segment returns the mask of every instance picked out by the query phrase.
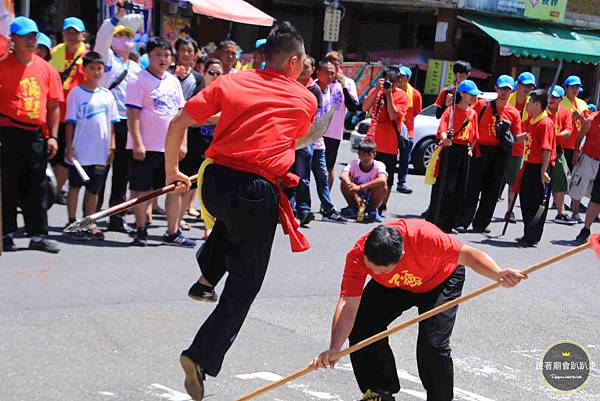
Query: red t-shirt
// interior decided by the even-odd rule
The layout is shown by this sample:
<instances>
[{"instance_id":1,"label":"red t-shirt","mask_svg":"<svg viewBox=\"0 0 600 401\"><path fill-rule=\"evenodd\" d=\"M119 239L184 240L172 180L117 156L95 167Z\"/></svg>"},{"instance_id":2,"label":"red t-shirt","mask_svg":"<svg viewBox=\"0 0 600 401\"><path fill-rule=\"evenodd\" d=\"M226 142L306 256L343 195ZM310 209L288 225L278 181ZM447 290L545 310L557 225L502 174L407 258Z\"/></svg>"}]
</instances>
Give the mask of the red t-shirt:
<instances>
[{"instance_id":1,"label":"red t-shirt","mask_svg":"<svg viewBox=\"0 0 600 401\"><path fill-rule=\"evenodd\" d=\"M422 112L422 96L420 92L415 88L413 88L413 102L412 107L408 107L404 122L408 130L409 138L415 138L414 123L415 116Z\"/></svg>"},{"instance_id":2,"label":"red t-shirt","mask_svg":"<svg viewBox=\"0 0 600 401\"><path fill-rule=\"evenodd\" d=\"M573 128L571 136L567 138L563 141L563 149L574 149L575 147L576 140L583 127L582 120L572 121ZM571 114L577 109L577 102L571 102L566 96L561 103ZM590 118L590 111L586 108L582 113L586 119ZM570 107L566 106L570 105Z\"/></svg>"},{"instance_id":3,"label":"red t-shirt","mask_svg":"<svg viewBox=\"0 0 600 401\"><path fill-rule=\"evenodd\" d=\"M398 154L398 135L388 115L384 99L384 94L382 90L377 96L371 112L372 125L374 132L374 137L373 139L377 146L377 152L394 155ZM398 117L396 120L396 125L399 131L401 130L401 125L408 108L408 97L403 90L397 90L392 93L392 98L396 109L398 113ZM377 88L372 88L369 94L370 96Z\"/></svg>"},{"instance_id":4,"label":"red t-shirt","mask_svg":"<svg viewBox=\"0 0 600 401\"><path fill-rule=\"evenodd\" d=\"M582 148L583 153L596 159L600 160L600 113L594 113L591 119L591 125L590 129L586 135L584 144Z\"/></svg>"},{"instance_id":5,"label":"red t-shirt","mask_svg":"<svg viewBox=\"0 0 600 401\"><path fill-rule=\"evenodd\" d=\"M571 112L563 106L559 104L558 109L556 114L552 114L549 108L548 113L555 125L556 141L556 146L559 147L564 148L563 144L574 135L573 131L572 116ZM566 130L570 130L571 134L569 138L563 139L559 134Z\"/></svg>"},{"instance_id":6,"label":"red t-shirt","mask_svg":"<svg viewBox=\"0 0 600 401\"><path fill-rule=\"evenodd\" d=\"M531 164L542 164L542 151L551 151L551 164L554 164L554 160L556 159L556 137L554 124L551 119L551 118L547 116L532 124L533 119L530 118L524 125L524 131L528 133L527 140L525 146L524 161Z\"/></svg>"},{"instance_id":7,"label":"red t-shirt","mask_svg":"<svg viewBox=\"0 0 600 401\"><path fill-rule=\"evenodd\" d=\"M518 142L514 144L513 149L512 156L523 156L524 154L525 142ZM521 103L516 102L515 106L514 107L519 111L519 115L521 119L521 132L524 132L523 127L524 121L525 123L523 116L523 110L525 109L526 103L527 102Z\"/></svg>"},{"instance_id":8,"label":"red t-shirt","mask_svg":"<svg viewBox=\"0 0 600 401\"><path fill-rule=\"evenodd\" d=\"M500 142L496 136L496 119L494 115L492 105L489 103L478 124L478 131L479 135L478 142L480 145L493 146L501 146ZM514 107L509 104L502 108L500 107L497 108L498 113L501 118L510 122L510 130L514 138L521 133L521 120L519 111ZM479 118L480 112L488 102L486 99L481 99L475 103L474 108Z\"/></svg>"},{"instance_id":9,"label":"red t-shirt","mask_svg":"<svg viewBox=\"0 0 600 401\"><path fill-rule=\"evenodd\" d=\"M317 102L314 95L298 82L273 69L244 71L237 74L228 74L222 77L190 99L184 109L197 122L202 123L209 117L221 112L221 116L216 127L213 141L206 153L207 158L223 157L254 166L264 171L265 177L284 177L295 160L295 140L307 134L317 108Z\"/></svg>"},{"instance_id":10,"label":"red t-shirt","mask_svg":"<svg viewBox=\"0 0 600 401\"><path fill-rule=\"evenodd\" d=\"M415 293L424 293L432 290L441 284L451 276L457 268L458 258L463 245L460 241L445 233L431 223L418 219L400 219L385 223L386 226L396 228L402 235L404 239L404 254L391 272L377 275L366 266L364 259L364 247L368 234L361 237L347 255L341 288L341 297L352 297L361 296L367 276L371 276L377 283L389 288L397 288Z\"/></svg>"},{"instance_id":11,"label":"red t-shirt","mask_svg":"<svg viewBox=\"0 0 600 401\"><path fill-rule=\"evenodd\" d=\"M46 124L48 99L64 103L64 97L59 75L49 64L37 55L33 55L32 61L27 65L21 64L13 54L0 62L0 114L7 117L0 117L0 126L13 126L28 129L33 129L27 126L19 126L18 121L30 125L42 126Z\"/></svg>"},{"instance_id":12,"label":"red t-shirt","mask_svg":"<svg viewBox=\"0 0 600 401\"><path fill-rule=\"evenodd\" d=\"M447 87L442 88L442 89L438 95L435 102L436 105L442 108L446 107L446 98L449 91L448 92L449 87L445 86Z\"/></svg>"},{"instance_id":13,"label":"red t-shirt","mask_svg":"<svg viewBox=\"0 0 600 401\"><path fill-rule=\"evenodd\" d=\"M468 145L479 138L478 129L477 113L470 107L463 109L457 106L455 110L453 125L453 131L456 133L452 139L452 143L462 145ZM452 108L447 108L444 112L441 118L439 128L438 126L437 138L441 139L441 133L448 131L451 109ZM470 122L461 130L466 119Z\"/></svg>"},{"instance_id":14,"label":"red t-shirt","mask_svg":"<svg viewBox=\"0 0 600 401\"><path fill-rule=\"evenodd\" d=\"M85 75L83 71L82 64L78 62L73 68L68 78L63 83L64 96L65 100L68 96L68 95L73 88L78 86L85 81ZM64 69L68 68L73 62L75 53L66 53L65 61L65 65ZM61 122L64 122L66 113L66 101L60 104L61 110ZM82 54L80 58L81 60L83 58L84 54Z\"/></svg>"}]
</instances>

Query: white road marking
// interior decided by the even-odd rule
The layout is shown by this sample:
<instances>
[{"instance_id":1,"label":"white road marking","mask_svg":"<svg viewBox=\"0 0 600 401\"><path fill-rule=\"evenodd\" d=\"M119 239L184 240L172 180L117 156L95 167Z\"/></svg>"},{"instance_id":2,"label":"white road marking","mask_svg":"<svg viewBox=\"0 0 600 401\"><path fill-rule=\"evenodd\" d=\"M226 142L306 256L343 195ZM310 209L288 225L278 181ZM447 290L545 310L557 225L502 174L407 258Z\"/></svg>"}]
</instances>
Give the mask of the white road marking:
<instances>
[{"instance_id":1,"label":"white road marking","mask_svg":"<svg viewBox=\"0 0 600 401\"><path fill-rule=\"evenodd\" d=\"M285 386L292 389L297 389L303 392L303 393L319 399L326 400L343 401L340 396L331 394L326 392L322 392L310 390L308 385L295 383L290 383ZM235 375L236 378L244 380L261 379L266 381L273 382L281 379L283 376L270 372L255 372L255 373Z\"/></svg>"},{"instance_id":2,"label":"white road marking","mask_svg":"<svg viewBox=\"0 0 600 401\"><path fill-rule=\"evenodd\" d=\"M115 393L104 391L99 391L98 394L108 396L115 396Z\"/></svg>"},{"instance_id":3,"label":"white road marking","mask_svg":"<svg viewBox=\"0 0 600 401\"><path fill-rule=\"evenodd\" d=\"M156 383L149 385L149 388L158 390L162 390L162 393L154 393L157 397L162 398L168 401L190 401L191 397L187 394L180 392L163 385Z\"/></svg>"},{"instance_id":4,"label":"white road marking","mask_svg":"<svg viewBox=\"0 0 600 401\"><path fill-rule=\"evenodd\" d=\"M243 380L260 379L272 382L279 380L283 378L284 377L271 372L256 372L254 373L248 374L244 374L236 375L235 377Z\"/></svg>"}]
</instances>

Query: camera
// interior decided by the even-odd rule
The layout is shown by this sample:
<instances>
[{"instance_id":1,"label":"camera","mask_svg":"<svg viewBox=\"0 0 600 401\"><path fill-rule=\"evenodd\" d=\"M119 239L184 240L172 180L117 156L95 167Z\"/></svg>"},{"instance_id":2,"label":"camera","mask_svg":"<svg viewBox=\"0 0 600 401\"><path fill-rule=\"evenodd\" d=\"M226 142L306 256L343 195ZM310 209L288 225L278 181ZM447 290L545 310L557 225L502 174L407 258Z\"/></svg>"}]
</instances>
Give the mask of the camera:
<instances>
[{"instance_id":1,"label":"camera","mask_svg":"<svg viewBox=\"0 0 600 401\"><path fill-rule=\"evenodd\" d=\"M390 89L392 86L392 82L388 80L385 80L383 84L383 88L386 89Z\"/></svg>"},{"instance_id":2,"label":"camera","mask_svg":"<svg viewBox=\"0 0 600 401\"><path fill-rule=\"evenodd\" d=\"M124 8L124 9L136 12L142 12L144 11L144 7L136 4L134 4L130 1L125 1L123 4L123 5L118 4L118 6Z\"/></svg>"}]
</instances>

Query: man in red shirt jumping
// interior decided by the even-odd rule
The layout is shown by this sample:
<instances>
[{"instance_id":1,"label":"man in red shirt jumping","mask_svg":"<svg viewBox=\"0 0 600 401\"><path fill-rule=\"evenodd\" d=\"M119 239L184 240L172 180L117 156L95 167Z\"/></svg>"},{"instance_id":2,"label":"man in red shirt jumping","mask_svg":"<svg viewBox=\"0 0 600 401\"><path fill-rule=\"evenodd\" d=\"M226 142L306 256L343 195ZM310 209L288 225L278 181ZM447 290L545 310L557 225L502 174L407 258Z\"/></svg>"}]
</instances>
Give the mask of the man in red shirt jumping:
<instances>
[{"instance_id":1,"label":"man in red shirt jumping","mask_svg":"<svg viewBox=\"0 0 600 401\"><path fill-rule=\"evenodd\" d=\"M166 140L165 151L166 182L170 183L179 182L178 191L190 190L190 179L178 170L179 151L186 129L191 125L200 123L220 112L221 116L215 130L214 139L205 154L212 163L205 166L201 187L202 204L216 220L213 231L196 256L203 276L192 287L189 294L192 298L214 302L217 298L213 288L227 272L228 276L219 303L199 330L191 346L183 352L180 360L186 376L185 387L193 400L203 399L205 374L215 376L220 372L224 357L237 335L254 299L261 287L268 265L278 220L291 239L293 251L303 251L309 248L308 241L300 233L290 205L280 186L280 182L289 187L298 183L298 177L287 173L294 162L296 141L307 134L317 109L317 102L313 94L297 81L306 58L302 36L289 22L283 22L272 30L265 45L266 69L223 76L190 100L180 114L172 120Z\"/></svg>"},{"instance_id":2,"label":"man in red shirt jumping","mask_svg":"<svg viewBox=\"0 0 600 401\"><path fill-rule=\"evenodd\" d=\"M400 219L379 226L359 239L347 255L339 300L335 311L329 348L314 359L313 363L317 368L333 367L337 361L331 357L340 351L347 338L352 345L383 331L404 312L415 306L421 314L461 296L465 275L465 266L469 266L478 273L498 282L505 287L513 287L528 276L512 269L500 269L493 259L483 252L466 245L426 221L414 219ZM455 306L420 323L417 345L417 359L419 375L430 401L451 401L453 397L453 364L451 356L450 340L458 308ZM393 394L401 391L393 353L386 338L350 355L355 376L363 396L363 400L394 401ZM371 280L364 286L367 276L372 276Z\"/></svg>"}]
</instances>

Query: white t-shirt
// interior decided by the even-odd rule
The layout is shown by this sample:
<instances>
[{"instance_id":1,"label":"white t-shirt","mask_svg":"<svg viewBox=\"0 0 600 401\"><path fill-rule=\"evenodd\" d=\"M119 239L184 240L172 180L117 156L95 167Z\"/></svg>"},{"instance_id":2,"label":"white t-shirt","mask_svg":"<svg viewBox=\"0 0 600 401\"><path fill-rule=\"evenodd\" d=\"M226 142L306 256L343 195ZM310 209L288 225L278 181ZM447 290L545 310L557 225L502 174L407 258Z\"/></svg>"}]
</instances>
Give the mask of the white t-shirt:
<instances>
[{"instance_id":1,"label":"white t-shirt","mask_svg":"<svg viewBox=\"0 0 600 401\"><path fill-rule=\"evenodd\" d=\"M132 78L127 87L126 102L127 108L140 109L140 127L142 139L146 151L163 152L167 133L170 122L184 105L185 101L179 80L173 75L167 72L160 78L154 75L149 70L143 70L136 76ZM129 132L126 148L133 149L133 138Z\"/></svg>"},{"instance_id":2,"label":"white t-shirt","mask_svg":"<svg viewBox=\"0 0 600 401\"><path fill-rule=\"evenodd\" d=\"M351 180L354 184L359 185L365 184L374 180L379 177L380 174L388 175L385 165L381 161L374 160L370 170L368 171L363 171L360 167L360 159L354 159L348 164L346 166L343 171L348 172Z\"/></svg>"},{"instance_id":3,"label":"white t-shirt","mask_svg":"<svg viewBox=\"0 0 600 401\"><path fill-rule=\"evenodd\" d=\"M72 89L67 97L65 122L75 124L74 136L72 144L77 159L82 166L99 165L106 165L112 138L112 124L120 121L116 102L111 92L104 88L99 87L94 92L79 86ZM64 160L70 164L70 160Z\"/></svg>"},{"instance_id":4,"label":"white t-shirt","mask_svg":"<svg viewBox=\"0 0 600 401\"><path fill-rule=\"evenodd\" d=\"M333 107L335 107L335 111L330 125L324 135L326 137L339 140L343 138L345 115L346 117L347 109L344 100L343 88L339 82L336 82L330 85L331 89ZM356 84L351 78L345 77L345 84L350 94L354 99L358 99Z\"/></svg>"}]
</instances>

